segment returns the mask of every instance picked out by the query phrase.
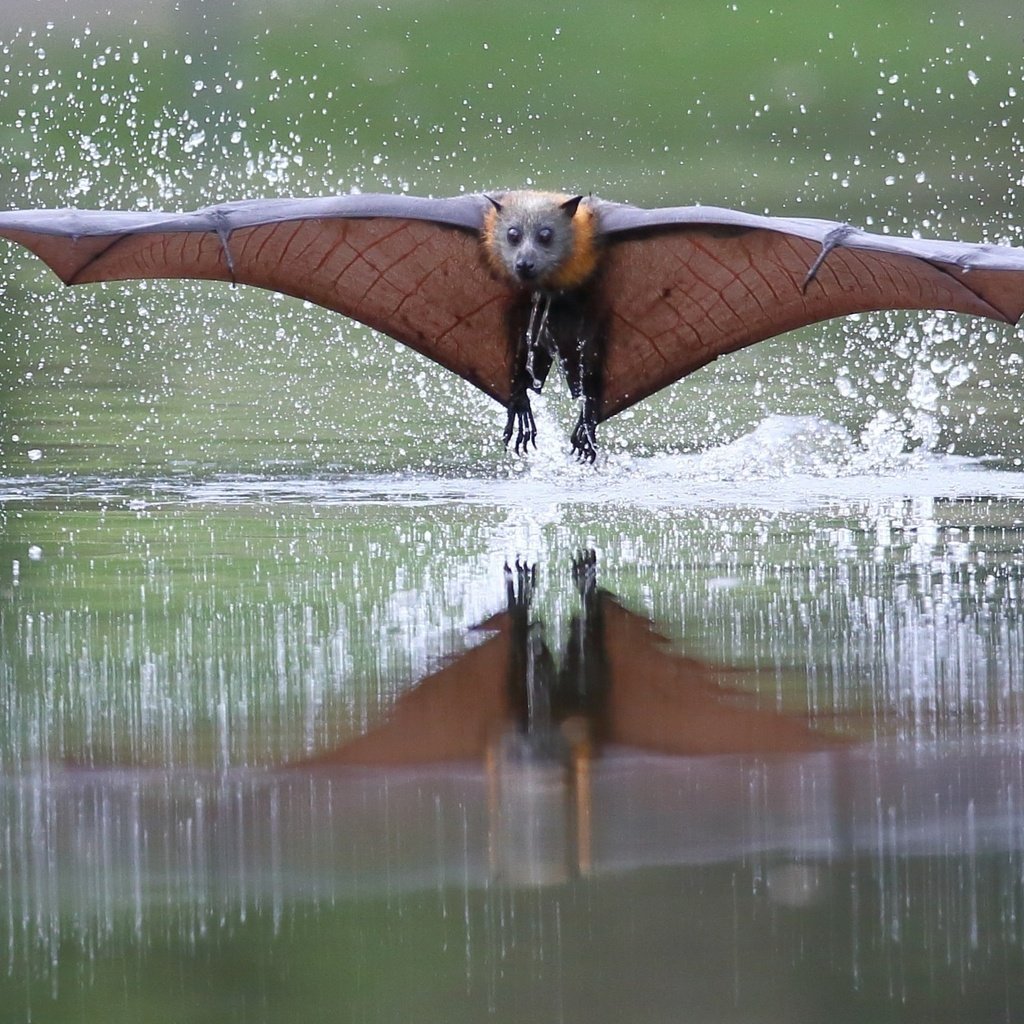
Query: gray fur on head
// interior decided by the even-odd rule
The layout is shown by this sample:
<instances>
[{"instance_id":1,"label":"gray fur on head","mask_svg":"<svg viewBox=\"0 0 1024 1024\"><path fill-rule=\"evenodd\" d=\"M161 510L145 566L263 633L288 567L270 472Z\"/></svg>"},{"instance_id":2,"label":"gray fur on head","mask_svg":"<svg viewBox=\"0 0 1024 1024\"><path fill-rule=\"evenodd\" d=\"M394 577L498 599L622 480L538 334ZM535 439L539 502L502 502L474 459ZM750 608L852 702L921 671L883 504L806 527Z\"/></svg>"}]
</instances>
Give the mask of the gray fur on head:
<instances>
[{"instance_id":1,"label":"gray fur on head","mask_svg":"<svg viewBox=\"0 0 1024 1024\"><path fill-rule=\"evenodd\" d=\"M498 213L489 239L492 253L507 274L524 285L543 289L550 275L555 273L572 257L575 238L572 221L581 197L566 197L526 191L506 193L500 201L488 197Z\"/></svg>"}]
</instances>

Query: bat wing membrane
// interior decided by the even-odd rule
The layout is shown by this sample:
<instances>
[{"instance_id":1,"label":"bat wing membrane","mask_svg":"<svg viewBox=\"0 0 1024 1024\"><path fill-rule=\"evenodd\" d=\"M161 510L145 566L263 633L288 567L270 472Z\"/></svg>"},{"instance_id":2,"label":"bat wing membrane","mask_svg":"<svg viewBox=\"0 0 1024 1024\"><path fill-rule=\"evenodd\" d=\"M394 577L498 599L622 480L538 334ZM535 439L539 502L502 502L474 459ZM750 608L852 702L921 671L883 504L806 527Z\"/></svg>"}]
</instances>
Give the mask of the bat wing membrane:
<instances>
[{"instance_id":1,"label":"bat wing membrane","mask_svg":"<svg viewBox=\"0 0 1024 1024\"><path fill-rule=\"evenodd\" d=\"M31 249L68 284L148 278L183 278L232 281L282 292L332 309L390 335L465 378L504 404L510 398L513 354L506 342L507 289L494 280L481 257L479 237L486 201L482 196L430 199L397 195L355 195L316 199L258 200L227 204L185 214L53 210L0 213L0 234Z\"/></svg>"},{"instance_id":2,"label":"bat wing membrane","mask_svg":"<svg viewBox=\"0 0 1024 1024\"><path fill-rule=\"evenodd\" d=\"M615 204L600 204L601 224L608 250L605 271L609 324L600 419L605 419L728 352L805 325L853 313L887 309L936 309L956 311L1014 323L1024 314L1024 251L1009 247L899 238L870 234L835 222L756 216L737 211L706 207L643 210ZM807 275L825 252L811 280Z\"/></svg>"},{"instance_id":3,"label":"bat wing membrane","mask_svg":"<svg viewBox=\"0 0 1024 1024\"><path fill-rule=\"evenodd\" d=\"M511 396L513 351L508 342L509 291L487 271L478 240L488 200L479 194L443 199L368 194L308 199L250 200L182 214L52 210L0 213L0 234L31 249L68 284L147 278L193 278L245 283L289 294L335 310L396 338L468 380L505 405ZM851 313L885 309L946 309L1015 323L1024 313L1024 251L1008 247L910 239L869 234L835 222L759 216L710 206L647 210L600 201L601 232L607 245L604 286L608 334L599 419L606 419L722 355L795 328Z\"/></svg>"}]
</instances>

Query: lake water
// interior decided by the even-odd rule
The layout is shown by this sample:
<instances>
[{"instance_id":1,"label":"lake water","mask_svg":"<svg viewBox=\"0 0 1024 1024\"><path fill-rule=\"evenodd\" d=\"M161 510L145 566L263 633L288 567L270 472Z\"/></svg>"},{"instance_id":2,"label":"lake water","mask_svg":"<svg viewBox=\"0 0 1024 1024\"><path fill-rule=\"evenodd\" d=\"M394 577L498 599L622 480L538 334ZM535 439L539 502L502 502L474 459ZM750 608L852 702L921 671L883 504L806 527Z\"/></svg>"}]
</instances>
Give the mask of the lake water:
<instances>
[{"instance_id":1,"label":"lake water","mask_svg":"<svg viewBox=\"0 0 1024 1024\"><path fill-rule=\"evenodd\" d=\"M686 456L608 455L591 471L554 450L512 473L141 477L13 476L4 481L0 687L4 700L0 905L8 970L0 985L9 1020L66 1020L110 1011L123 1020L1015 1020L1024 1010L1024 757L1019 740L1024 650L1024 483L1018 473L979 459L869 447L822 418L770 416L737 441Z\"/></svg>"}]
</instances>

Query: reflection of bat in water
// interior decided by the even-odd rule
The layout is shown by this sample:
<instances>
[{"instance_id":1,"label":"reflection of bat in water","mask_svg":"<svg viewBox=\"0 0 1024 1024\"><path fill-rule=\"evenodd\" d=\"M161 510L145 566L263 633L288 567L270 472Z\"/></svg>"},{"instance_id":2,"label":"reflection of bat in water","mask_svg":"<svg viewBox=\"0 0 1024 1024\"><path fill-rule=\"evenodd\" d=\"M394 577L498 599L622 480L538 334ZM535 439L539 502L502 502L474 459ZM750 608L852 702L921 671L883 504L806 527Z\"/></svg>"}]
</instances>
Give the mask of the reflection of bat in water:
<instances>
[{"instance_id":1,"label":"reflection of bat in water","mask_svg":"<svg viewBox=\"0 0 1024 1024\"><path fill-rule=\"evenodd\" d=\"M493 634L397 698L387 722L313 762L322 764L421 763L483 758L500 736L511 731L528 741L535 752L557 754L560 748L607 743L673 754L778 753L821 749L842 741L814 730L806 718L751 706L751 697L731 685L746 674L671 651L667 640L655 631L650 620L627 610L610 592L597 587L593 558L578 559L573 572L582 597L582 610L573 619L564 657L558 667L543 638L543 626L531 617L532 571L518 565L516 575L507 574L507 607L475 628Z\"/></svg>"},{"instance_id":2,"label":"reflection of bat in water","mask_svg":"<svg viewBox=\"0 0 1024 1024\"><path fill-rule=\"evenodd\" d=\"M326 306L396 338L476 385L507 408L505 439L523 450L537 435L527 393L541 390L552 363L558 360L581 407L571 446L582 459L594 459L596 425L720 356L797 327L854 312L884 309L947 309L1013 323L1024 314L1024 251L1014 248L872 235L836 222L760 216L714 207L681 207L647 210L587 198L525 191L438 199L372 194L296 200L257 200L222 205L184 214L52 210L0 213L0 235L29 247L68 284L143 278L217 279L260 286Z\"/></svg>"}]
</instances>

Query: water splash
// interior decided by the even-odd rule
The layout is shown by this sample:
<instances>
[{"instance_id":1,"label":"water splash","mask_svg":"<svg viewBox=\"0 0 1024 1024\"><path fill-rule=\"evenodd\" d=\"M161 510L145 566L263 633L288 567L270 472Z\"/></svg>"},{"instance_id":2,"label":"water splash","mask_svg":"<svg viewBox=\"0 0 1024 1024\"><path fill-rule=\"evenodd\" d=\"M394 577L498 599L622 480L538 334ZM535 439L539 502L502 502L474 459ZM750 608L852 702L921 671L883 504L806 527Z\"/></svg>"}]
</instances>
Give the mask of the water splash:
<instances>
[{"instance_id":1,"label":"water splash","mask_svg":"<svg viewBox=\"0 0 1024 1024\"><path fill-rule=\"evenodd\" d=\"M923 447L906 452L903 422L882 409L856 439L845 427L819 417L772 415L735 441L697 453L642 456L603 452L594 468L548 446L523 458L513 456L492 476L418 472L301 476L219 475L209 478L178 477L145 479L15 477L0 481L0 501L18 503L57 497L104 504L133 503L133 507L155 509L175 504L228 505L253 502L301 502L316 505L400 503L426 506L455 501L529 508L537 522L554 521L565 504L625 504L653 508L708 506L806 510L862 500L889 500L895 497L957 498L979 493L1016 498L1024 492L1024 477L989 460L936 453Z\"/></svg>"}]
</instances>

